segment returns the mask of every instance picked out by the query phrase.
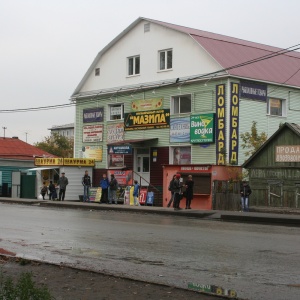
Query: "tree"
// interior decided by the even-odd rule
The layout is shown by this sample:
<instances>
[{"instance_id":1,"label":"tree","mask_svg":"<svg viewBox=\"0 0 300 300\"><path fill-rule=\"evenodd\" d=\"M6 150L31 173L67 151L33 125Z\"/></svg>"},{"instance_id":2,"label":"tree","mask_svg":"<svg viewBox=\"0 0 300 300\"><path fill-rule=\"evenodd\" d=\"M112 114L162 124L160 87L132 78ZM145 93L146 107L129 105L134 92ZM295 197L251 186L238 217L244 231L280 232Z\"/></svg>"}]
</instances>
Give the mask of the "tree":
<instances>
[{"instance_id":1,"label":"tree","mask_svg":"<svg viewBox=\"0 0 300 300\"><path fill-rule=\"evenodd\" d=\"M262 133L258 134L257 127L257 123L256 121L252 121L251 131L240 134L240 136L243 142L241 146L243 149L247 149L249 150L245 152L246 157L251 156L256 150L262 146L267 139L267 134L264 132L260 132Z\"/></svg>"},{"instance_id":2,"label":"tree","mask_svg":"<svg viewBox=\"0 0 300 300\"><path fill-rule=\"evenodd\" d=\"M41 142L35 143L34 146L56 156L61 157L73 157L73 140L71 140L57 133L53 133L53 135L43 138L45 139Z\"/></svg>"}]
</instances>

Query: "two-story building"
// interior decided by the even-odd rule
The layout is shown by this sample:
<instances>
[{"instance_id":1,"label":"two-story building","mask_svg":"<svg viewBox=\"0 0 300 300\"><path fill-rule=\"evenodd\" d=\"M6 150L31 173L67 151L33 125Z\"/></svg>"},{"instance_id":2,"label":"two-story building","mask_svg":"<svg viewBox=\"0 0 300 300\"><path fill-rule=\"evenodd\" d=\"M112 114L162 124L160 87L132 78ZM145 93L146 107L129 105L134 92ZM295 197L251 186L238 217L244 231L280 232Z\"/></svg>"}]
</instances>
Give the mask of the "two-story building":
<instances>
[{"instance_id":1,"label":"two-story building","mask_svg":"<svg viewBox=\"0 0 300 300\"><path fill-rule=\"evenodd\" d=\"M270 137L283 122L299 122L300 112L300 53L289 49L283 49L145 18L138 18L100 51L90 66L72 95L72 99L76 104L74 157L88 157L96 159L95 178L99 178L103 172L118 172L125 176L140 179L143 185L151 184L165 191L162 199L168 198L167 185L174 172L194 173L196 186L200 186L203 178L209 177L208 184L218 177L222 172L212 167L230 164L236 166L242 165L246 158L241 145L240 134L251 130L252 121L257 121L258 132L265 131ZM206 187L198 189L196 194L203 195L209 193ZM133 175L124 173L131 169Z\"/></svg>"}]
</instances>

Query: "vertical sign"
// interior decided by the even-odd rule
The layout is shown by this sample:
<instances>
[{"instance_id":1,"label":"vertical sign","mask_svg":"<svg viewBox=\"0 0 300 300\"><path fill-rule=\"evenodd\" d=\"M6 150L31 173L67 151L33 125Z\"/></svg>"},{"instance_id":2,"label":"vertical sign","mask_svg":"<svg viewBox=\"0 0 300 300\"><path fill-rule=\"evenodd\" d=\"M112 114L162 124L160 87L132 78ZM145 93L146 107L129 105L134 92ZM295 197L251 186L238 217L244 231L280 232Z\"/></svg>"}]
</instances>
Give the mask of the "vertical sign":
<instances>
[{"instance_id":1,"label":"vertical sign","mask_svg":"<svg viewBox=\"0 0 300 300\"><path fill-rule=\"evenodd\" d=\"M225 114L225 84L221 84L216 86L216 110L217 114L216 119L216 164L219 165L223 165L225 164L226 148L226 132L225 127L226 123Z\"/></svg>"},{"instance_id":2,"label":"vertical sign","mask_svg":"<svg viewBox=\"0 0 300 300\"><path fill-rule=\"evenodd\" d=\"M230 128L229 149L229 160L230 164L235 165L239 164L238 163L238 151L239 143L238 145L239 133L239 84L237 83L231 83L230 89Z\"/></svg>"}]
</instances>

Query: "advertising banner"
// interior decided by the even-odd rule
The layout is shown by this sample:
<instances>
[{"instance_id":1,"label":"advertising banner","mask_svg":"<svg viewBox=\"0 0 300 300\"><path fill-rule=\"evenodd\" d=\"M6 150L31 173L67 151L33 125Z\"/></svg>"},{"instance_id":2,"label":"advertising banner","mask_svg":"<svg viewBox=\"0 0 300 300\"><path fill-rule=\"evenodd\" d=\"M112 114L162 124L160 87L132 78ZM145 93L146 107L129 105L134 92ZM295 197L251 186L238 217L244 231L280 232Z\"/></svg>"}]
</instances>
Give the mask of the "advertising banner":
<instances>
[{"instance_id":1,"label":"advertising banner","mask_svg":"<svg viewBox=\"0 0 300 300\"><path fill-rule=\"evenodd\" d=\"M181 143L186 142L190 142L190 117L186 117L184 118L175 118L170 120L170 142L177 142Z\"/></svg>"},{"instance_id":2,"label":"advertising banner","mask_svg":"<svg viewBox=\"0 0 300 300\"><path fill-rule=\"evenodd\" d=\"M109 168L113 167L113 168L117 167L120 168L124 167L124 155L118 154L113 154L109 155Z\"/></svg>"},{"instance_id":3,"label":"advertising banner","mask_svg":"<svg viewBox=\"0 0 300 300\"><path fill-rule=\"evenodd\" d=\"M163 110L158 110L138 112L125 113L124 123L124 127L125 131L140 130L154 129L158 129L169 128L170 126L170 110L168 109L161 109Z\"/></svg>"},{"instance_id":4,"label":"advertising banner","mask_svg":"<svg viewBox=\"0 0 300 300\"><path fill-rule=\"evenodd\" d=\"M97 161L102 161L103 156L102 147L103 146L83 146L81 152L81 153L82 158L88 158L93 159Z\"/></svg>"},{"instance_id":5,"label":"advertising banner","mask_svg":"<svg viewBox=\"0 0 300 300\"><path fill-rule=\"evenodd\" d=\"M90 196L89 194L90 201L95 202L100 202L102 192L102 188L100 187L96 187L98 188L90 188Z\"/></svg>"},{"instance_id":6,"label":"advertising banner","mask_svg":"<svg viewBox=\"0 0 300 300\"><path fill-rule=\"evenodd\" d=\"M113 124L107 125L107 141L108 145L110 143L122 141L124 140L124 124L122 123L118 124Z\"/></svg>"},{"instance_id":7,"label":"advertising banner","mask_svg":"<svg viewBox=\"0 0 300 300\"><path fill-rule=\"evenodd\" d=\"M95 160L93 159L74 158L73 158L64 158L64 166L94 166L95 164Z\"/></svg>"},{"instance_id":8,"label":"advertising banner","mask_svg":"<svg viewBox=\"0 0 300 300\"><path fill-rule=\"evenodd\" d=\"M102 107L96 107L98 108L87 109L83 109L83 123L101 122L103 122L104 110L104 108Z\"/></svg>"},{"instance_id":9,"label":"advertising banner","mask_svg":"<svg viewBox=\"0 0 300 300\"><path fill-rule=\"evenodd\" d=\"M225 105L225 84L221 84L216 86L216 164L219 165L224 165L226 157L225 158L226 152L226 126Z\"/></svg>"},{"instance_id":10,"label":"advertising banner","mask_svg":"<svg viewBox=\"0 0 300 300\"><path fill-rule=\"evenodd\" d=\"M103 140L103 125L85 125L87 126L83 126L83 142L102 142Z\"/></svg>"},{"instance_id":11,"label":"advertising banner","mask_svg":"<svg viewBox=\"0 0 300 300\"><path fill-rule=\"evenodd\" d=\"M161 108L163 103L163 98L156 98L152 99L148 99L136 100L132 101L131 106L132 110L135 111L142 111L153 110Z\"/></svg>"},{"instance_id":12,"label":"advertising banner","mask_svg":"<svg viewBox=\"0 0 300 300\"><path fill-rule=\"evenodd\" d=\"M260 84L252 82L245 81L241 81L240 85L240 96L241 98L245 98L262 101L266 102L267 100L267 85L264 84Z\"/></svg>"},{"instance_id":13,"label":"advertising banner","mask_svg":"<svg viewBox=\"0 0 300 300\"><path fill-rule=\"evenodd\" d=\"M63 165L63 158L35 158L35 163L34 161L35 166L58 166Z\"/></svg>"},{"instance_id":14,"label":"advertising banner","mask_svg":"<svg viewBox=\"0 0 300 300\"><path fill-rule=\"evenodd\" d=\"M190 164L191 164L191 147L177 147L173 149L173 164L177 165Z\"/></svg>"},{"instance_id":15,"label":"advertising banner","mask_svg":"<svg viewBox=\"0 0 300 300\"><path fill-rule=\"evenodd\" d=\"M203 114L195 115L190 117L190 143L213 143L214 141L215 134L214 125L214 115L215 114L212 113L208 114Z\"/></svg>"},{"instance_id":16,"label":"advertising banner","mask_svg":"<svg viewBox=\"0 0 300 300\"><path fill-rule=\"evenodd\" d=\"M131 154L132 152L132 146L130 145L117 145L113 146L108 146L108 153L111 154Z\"/></svg>"},{"instance_id":17,"label":"advertising banner","mask_svg":"<svg viewBox=\"0 0 300 300\"><path fill-rule=\"evenodd\" d=\"M238 151L239 143L238 145L239 137L239 84L237 83L231 83L230 92L230 118L229 123L230 121L229 152L229 160L230 164L235 165L239 164L238 163Z\"/></svg>"},{"instance_id":18,"label":"advertising banner","mask_svg":"<svg viewBox=\"0 0 300 300\"><path fill-rule=\"evenodd\" d=\"M116 179L117 179L119 185L124 186L132 185L133 183L132 174L132 170L108 170L108 176L110 181L111 175L112 174L114 174Z\"/></svg>"}]
</instances>

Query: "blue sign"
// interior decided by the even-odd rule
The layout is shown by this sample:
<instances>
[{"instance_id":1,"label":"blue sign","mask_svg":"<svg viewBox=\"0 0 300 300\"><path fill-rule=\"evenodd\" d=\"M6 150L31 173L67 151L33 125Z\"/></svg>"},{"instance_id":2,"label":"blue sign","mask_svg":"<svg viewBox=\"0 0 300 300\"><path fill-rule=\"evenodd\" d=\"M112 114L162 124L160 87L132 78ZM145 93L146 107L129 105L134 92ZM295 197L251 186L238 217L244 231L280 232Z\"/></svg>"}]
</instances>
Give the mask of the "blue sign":
<instances>
[{"instance_id":1,"label":"blue sign","mask_svg":"<svg viewBox=\"0 0 300 300\"><path fill-rule=\"evenodd\" d=\"M101 122L103 122L104 110L104 108L103 107L99 107L97 108L87 109L83 109L83 123Z\"/></svg>"},{"instance_id":2,"label":"blue sign","mask_svg":"<svg viewBox=\"0 0 300 300\"><path fill-rule=\"evenodd\" d=\"M170 142L190 142L190 117L187 117L183 118L175 118L170 120Z\"/></svg>"},{"instance_id":3,"label":"blue sign","mask_svg":"<svg viewBox=\"0 0 300 300\"><path fill-rule=\"evenodd\" d=\"M111 154L131 154L132 152L132 147L129 145L116 145L114 146L109 146L108 149L108 153Z\"/></svg>"},{"instance_id":4,"label":"blue sign","mask_svg":"<svg viewBox=\"0 0 300 300\"><path fill-rule=\"evenodd\" d=\"M247 98L262 101L266 102L267 98L267 85L263 84L259 84L251 82L241 81L240 86L240 97L243 98Z\"/></svg>"}]
</instances>

